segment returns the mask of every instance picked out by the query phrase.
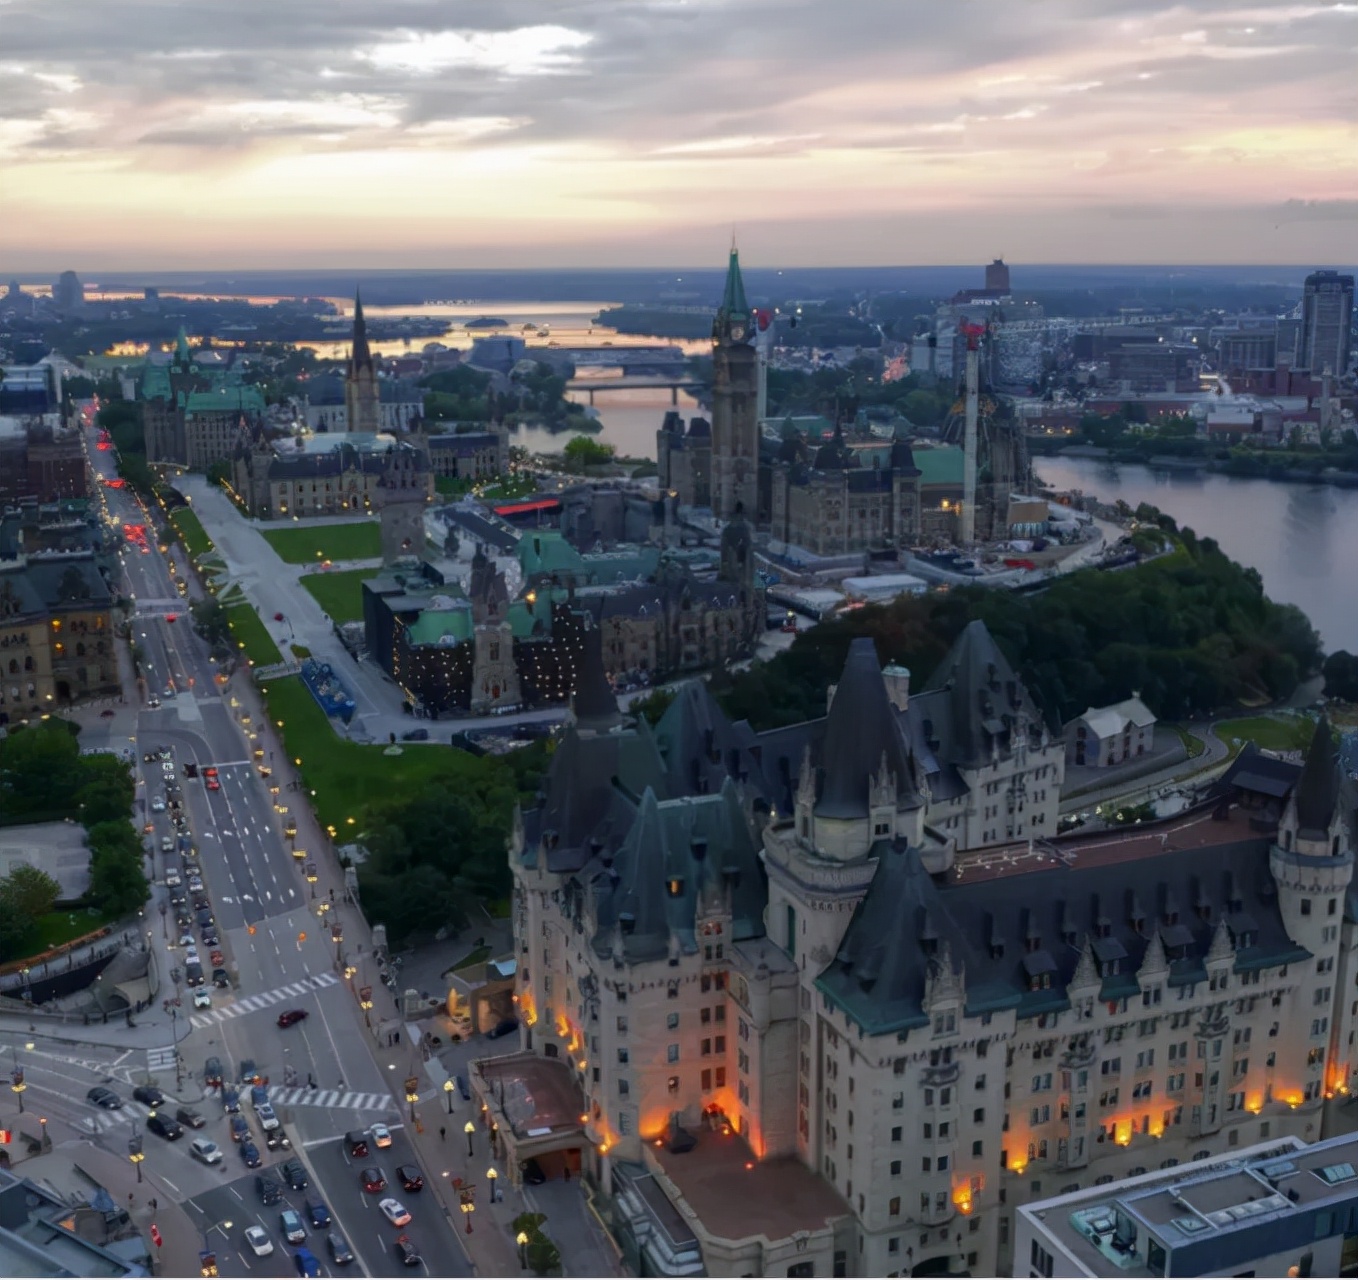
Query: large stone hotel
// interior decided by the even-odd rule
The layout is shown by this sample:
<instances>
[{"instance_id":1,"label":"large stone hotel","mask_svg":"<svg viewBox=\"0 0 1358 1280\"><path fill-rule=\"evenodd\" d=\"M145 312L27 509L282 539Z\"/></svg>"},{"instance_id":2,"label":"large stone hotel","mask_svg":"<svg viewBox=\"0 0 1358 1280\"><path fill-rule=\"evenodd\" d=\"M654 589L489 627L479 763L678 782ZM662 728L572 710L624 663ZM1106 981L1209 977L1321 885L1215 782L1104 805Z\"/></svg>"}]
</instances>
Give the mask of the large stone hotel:
<instances>
[{"instance_id":1,"label":"large stone hotel","mask_svg":"<svg viewBox=\"0 0 1358 1280\"><path fill-rule=\"evenodd\" d=\"M535 807L517 817L511 847L523 1070L551 1078L564 1099L555 1127L515 1127L518 1100L477 1080L514 1153L579 1171L630 1264L641 1274L790 1276L992 1274L1028 1269L1011 1255L1019 1205L1290 1135L1310 1142L1342 1125L1340 1100L1354 1084L1355 963L1351 841L1334 743L1323 719L1303 768L1247 750L1206 801L1164 825L1055 839L1063 750L983 624L972 623L921 691L899 667L882 668L869 640L855 641L823 719L761 734L727 719L701 683L688 684L655 728L621 719L611 697L584 688Z\"/></svg>"}]
</instances>

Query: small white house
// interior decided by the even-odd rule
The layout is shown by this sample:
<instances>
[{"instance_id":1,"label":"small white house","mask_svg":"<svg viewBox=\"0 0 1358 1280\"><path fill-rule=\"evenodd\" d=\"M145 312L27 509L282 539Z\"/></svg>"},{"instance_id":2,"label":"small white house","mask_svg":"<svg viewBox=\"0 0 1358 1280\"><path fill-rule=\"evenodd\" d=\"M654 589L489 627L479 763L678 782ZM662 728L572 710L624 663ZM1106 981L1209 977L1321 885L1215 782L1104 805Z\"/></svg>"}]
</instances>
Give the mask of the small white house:
<instances>
[{"instance_id":1,"label":"small white house","mask_svg":"<svg viewBox=\"0 0 1358 1280\"><path fill-rule=\"evenodd\" d=\"M1092 707L1065 726L1068 763L1072 765L1111 766L1150 753L1153 749L1155 717L1137 694L1119 703L1099 708Z\"/></svg>"}]
</instances>

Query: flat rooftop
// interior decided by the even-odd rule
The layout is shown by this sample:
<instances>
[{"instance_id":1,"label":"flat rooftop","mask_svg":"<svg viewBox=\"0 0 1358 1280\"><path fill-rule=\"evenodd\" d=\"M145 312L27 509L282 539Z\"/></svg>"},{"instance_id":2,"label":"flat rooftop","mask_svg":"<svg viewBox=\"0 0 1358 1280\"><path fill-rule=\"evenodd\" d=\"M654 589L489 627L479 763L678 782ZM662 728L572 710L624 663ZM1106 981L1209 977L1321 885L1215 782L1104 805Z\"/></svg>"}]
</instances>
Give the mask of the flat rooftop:
<instances>
[{"instance_id":1,"label":"flat rooftop","mask_svg":"<svg viewBox=\"0 0 1358 1280\"><path fill-rule=\"evenodd\" d=\"M30 865L49 874L60 883L60 901L74 901L83 897L90 885L90 853L84 839L84 829L76 823L52 822L0 828L0 878L7 876L18 865Z\"/></svg>"},{"instance_id":2,"label":"flat rooftop","mask_svg":"<svg viewBox=\"0 0 1358 1280\"><path fill-rule=\"evenodd\" d=\"M472 1065L502 1110L516 1137L542 1137L581 1127L580 1117L586 1104L564 1061L543 1058L533 1054L514 1054L509 1056L476 1060Z\"/></svg>"},{"instance_id":3,"label":"flat rooftop","mask_svg":"<svg viewBox=\"0 0 1358 1280\"><path fill-rule=\"evenodd\" d=\"M647 1164L670 1181L697 1216L707 1233L731 1241L761 1235L771 1240L784 1239L801 1230L817 1230L852 1212L833 1186L808 1169L794 1155L758 1161L738 1134L700 1127L690 1131L697 1140L694 1149L674 1155L663 1141L646 1147Z\"/></svg>"}]
</instances>

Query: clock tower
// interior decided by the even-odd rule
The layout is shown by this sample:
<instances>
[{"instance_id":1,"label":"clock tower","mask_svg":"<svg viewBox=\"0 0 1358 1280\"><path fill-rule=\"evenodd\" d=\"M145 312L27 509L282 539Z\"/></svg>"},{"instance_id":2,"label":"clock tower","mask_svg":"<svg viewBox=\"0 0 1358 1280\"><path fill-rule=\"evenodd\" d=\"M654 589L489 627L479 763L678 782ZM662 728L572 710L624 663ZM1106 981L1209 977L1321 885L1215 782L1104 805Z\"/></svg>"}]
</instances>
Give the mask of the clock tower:
<instances>
[{"instance_id":1,"label":"clock tower","mask_svg":"<svg viewBox=\"0 0 1358 1280\"><path fill-rule=\"evenodd\" d=\"M757 479L759 432L757 417L759 374L757 352L752 343L752 313L745 296L737 250L732 246L723 297L713 324L712 494L713 513L719 519L730 520L740 511L752 522L757 519Z\"/></svg>"}]
</instances>

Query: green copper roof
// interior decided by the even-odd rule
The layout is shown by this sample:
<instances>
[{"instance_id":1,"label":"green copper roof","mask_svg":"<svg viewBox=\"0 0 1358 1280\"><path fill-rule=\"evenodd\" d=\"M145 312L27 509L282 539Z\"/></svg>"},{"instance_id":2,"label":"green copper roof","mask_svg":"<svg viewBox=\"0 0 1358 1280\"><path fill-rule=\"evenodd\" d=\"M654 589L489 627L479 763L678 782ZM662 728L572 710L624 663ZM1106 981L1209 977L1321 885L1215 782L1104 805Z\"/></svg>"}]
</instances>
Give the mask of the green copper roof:
<instances>
[{"instance_id":1,"label":"green copper roof","mask_svg":"<svg viewBox=\"0 0 1358 1280\"><path fill-rule=\"evenodd\" d=\"M178 332L175 350L175 358L177 363L190 363L191 356L185 329L181 326Z\"/></svg>"},{"instance_id":2,"label":"green copper roof","mask_svg":"<svg viewBox=\"0 0 1358 1280\"><path fill-rule=\"evenodd\" d=\"M602 585L652 577L659 563L659 547L637 547L611 552L582 554L556 531L532 531L521 538L518 547L518 555L525 579L530 581L555 574L568 575L575 578L578 584L590 583Z\"/></svg>"},{"instance_id":3,"label":"green copper roof","mask_svg":"<svg viewBox=\"0 0 1358 1280\"><path fill-rule=\"evenodd\" d=\"M914 461L921 474L920 483L924 485L937 484L961 485L963 481L964 463L963 451L955 446L934 448L918 448L914 450Z\"/></svg>"},{"instance_id":4,"label":"green copper roof","mask_svg":"<svg viewBox=\"0 0 1358 1280\"><path fill-rule=\"evenodd\" d=\"M733 246L730 253L727 276L721 306L721 310L730 315L748 315L750 309L747 302L740 268L737 249Z\"/></svg>"},{"instance_id":5,"label":"green copper roof","mask_svg":"<svg viewBox=\"0 0 1358 1280\"><path fill-rule=\"evenodd\" d=\"M408 641L413 645L434 645L449 642L461 643L471 639L473 632L471 609L467 607L448 609L424 609L414 621L407 626Z\"/></svg>"},{"instance_id":6,"label":"green copper roof","mask_svg":"<svg viewBox=\"0 0 1358 1280\"><path fill-rule=\"evenodd\" d=\"M508 606L505 616L511 627L514 638L529 638L533 633L535 624L541 622L546 632L550 635L552 618L551 613L553 603L566 600L569 594L565 589L548 590L540 589L533 592L534 598L531 602L526 598L513 602Z\"/></svg>"},{"instance_id":7,"label":"green copper roof","mask_svg":"<svg viewBox=\"0 0 1358 1280\"><path fill-rule=\"evenodd\" d=\"M185 407L187 412L216 412L232 410L263 412L265 406L263 396L255 386L238 385L207 391L192 392L188 395Z\"/></svg>"}]
</instances>

